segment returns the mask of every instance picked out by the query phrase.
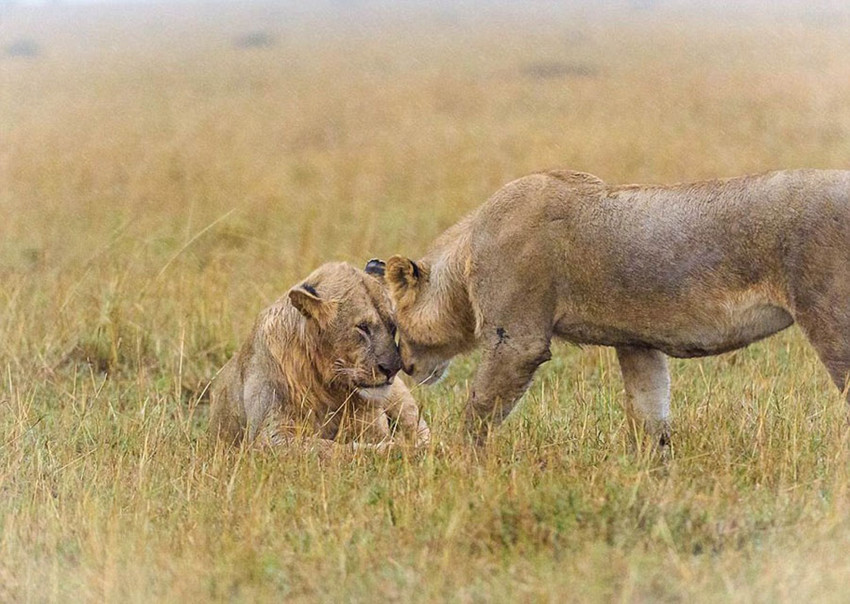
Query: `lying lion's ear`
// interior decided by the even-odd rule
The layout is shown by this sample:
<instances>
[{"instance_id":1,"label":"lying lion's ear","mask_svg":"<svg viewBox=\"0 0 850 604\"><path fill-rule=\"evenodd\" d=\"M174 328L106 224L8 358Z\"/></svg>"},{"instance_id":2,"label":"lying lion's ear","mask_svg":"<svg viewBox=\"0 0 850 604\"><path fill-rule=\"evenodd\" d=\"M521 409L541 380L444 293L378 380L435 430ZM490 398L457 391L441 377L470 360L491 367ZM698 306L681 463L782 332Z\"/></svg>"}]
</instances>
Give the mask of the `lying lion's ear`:
<instances>
[{"instance_id":1,"label":"lying lion's ear","mask_svg":"<svg viewBox=\"0 0 850 604\"><path fill-rule=\"evenodd\" d=\"M379 259L371 259L366 265L364 269L366 273L383 280L385 275L386 266L385 262Z\"/></svg>"},{"instance_id":2,"label":"lying lion's ear","mask_svg":"<svg viewBox=\"0 0 850 604\"><path fill-rule=\"evenodd\" d=\"M332 305L331 302L322 299L314 286L308 283L304 283L294 287L289 291L289 298L294 307L306 318L316 320L322 325L328 320Z\"/></svg>"},{"instance_id":3,"label":"lying lion's ear","mask_svg":"<svg viewBox=\"0 0 850 604\"><path fill-rule=\"evenodd\" d=\"M392 291L402 294L406 291L415 291L420 286L423 276L423 272L419 266L413 261L405 257L396 255L389 258L386 264L386 280Z\"/></svg>"}]
</instances>

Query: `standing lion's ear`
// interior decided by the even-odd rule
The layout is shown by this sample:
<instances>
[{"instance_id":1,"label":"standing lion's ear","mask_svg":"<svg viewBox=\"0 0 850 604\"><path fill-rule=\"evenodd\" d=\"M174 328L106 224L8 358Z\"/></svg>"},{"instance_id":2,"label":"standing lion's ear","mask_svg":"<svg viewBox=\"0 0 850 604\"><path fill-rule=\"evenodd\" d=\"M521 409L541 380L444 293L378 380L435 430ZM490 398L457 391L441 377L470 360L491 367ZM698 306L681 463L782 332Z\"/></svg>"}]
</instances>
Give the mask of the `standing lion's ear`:
<instances>
[{"instance_id":1,"label":"standing lion's ear","mask_svg":"<svg viewBox=\"0 0 850 604\"><path fill-rule=\"evenodd\" d=\"M333 301L323 300L314 286L308 283L303 284L293 287L288 294L290 300L293 305L304 317L317 321L320 325L324 325L329 319L334 306Z\"/></svg>"},{"instance_id":2,"label":"standing lion's ear","mask_svg":"<svg viewBox=\"0 0 850 604\"><path fill-rule=\"evenodd\" d=\"M371 275L381 280L383 280L385 276L386 264L385 262L379 259L371 259L366 265L364 269L366 273Z\"/></svg>"},{"instance_id":3,"label":"standing lion's ear","mask_svg":"<svg viewBox=\"0 0 850 604\"><path fill-rule=\"evenodd\" d=\"M413 261L405 257L396 255L389 258L386 263L386 276L385 278L394 297L399 298L407 292L415 292L420 286L424 276L422 268Z\"/></svg>"}]
</instances>

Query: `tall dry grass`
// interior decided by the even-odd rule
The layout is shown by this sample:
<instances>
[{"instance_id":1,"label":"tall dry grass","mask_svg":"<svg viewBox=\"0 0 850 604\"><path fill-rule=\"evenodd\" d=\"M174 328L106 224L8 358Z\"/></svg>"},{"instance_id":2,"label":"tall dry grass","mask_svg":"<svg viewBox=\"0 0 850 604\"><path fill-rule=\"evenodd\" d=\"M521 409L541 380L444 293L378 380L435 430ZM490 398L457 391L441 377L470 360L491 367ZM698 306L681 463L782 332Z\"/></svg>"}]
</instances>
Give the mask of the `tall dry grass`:
<instances>
[{"instance_id":1,"label":"tall dry grass","mask_svg":"<svg viewBox=\"0 0 850 604\"><path fill-rule=\"evenodd\" d=\"M622 600L843 600L850 573L850 489L846 408L797 330L717 359L673 363L676 459L664 467L627 447L616 364L609 350L558 346L522 404L486 451L470 450L457 438L457 423L476 358L460 359L441 386L415 391L442 446L421 457L340 456L329 461L290 452L220 451L205 444L206 385L247 331L258 310L323 260L421 253L433 237L511 178L548 166L588 170L611 182L685 180L785 167L846 167L850 153L850 13L836 5L789 4L765 14L759 4L695 11L680 3L608 3L563 8L550 4L407 7L363 4L6 8L0 15L0 50L25 39L37 43L38 56L0 55L0 371L0 600ZM260 32L272 42L246 45L244 36Z\"/></svg>"}]
</instances>

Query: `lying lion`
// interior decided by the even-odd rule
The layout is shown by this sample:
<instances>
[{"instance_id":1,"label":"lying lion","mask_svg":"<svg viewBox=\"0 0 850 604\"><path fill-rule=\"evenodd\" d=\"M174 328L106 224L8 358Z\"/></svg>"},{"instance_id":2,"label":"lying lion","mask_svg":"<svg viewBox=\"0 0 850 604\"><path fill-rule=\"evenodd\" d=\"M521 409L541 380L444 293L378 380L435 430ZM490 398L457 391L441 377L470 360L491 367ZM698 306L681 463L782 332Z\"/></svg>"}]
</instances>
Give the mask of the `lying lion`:
<instances>
[{"instance_id":1,"label":"lying lion","mask_svg":"<svg viewBox=\"0 0 850 604\"><path fill-rule=\"evenodd\" d=\"M479 345L484 351L467 406L467 426L479 438L511 411L539 365L550 358L550 339L616 347L626 392L626 407L633 425L642 425L662 447L668 443L670 386L666 357L701 357L739 348L799 323L839 390L847 389L850 369L850 171L799 170L667 186L609 186L591 175L562 171L533 174L505 185L477 210L442 235L420 261L394 256L387 263L387 281L395 303L404 370L423 382L439 377L450 358Z\"/></svg>"},{"instance_id":2,"label":"lying lion","mask_svg":"<svg viewBox=\"0 0 850 604\"><path fill-rule=\"evenodd\" d=\"M320 267L259 315L250 336L239 352L225 365L217 378L211 394L210 431L219 437L235 443L244 438L266 444L288 443L307 435L313 444L326 448L336 440L383 449L394 444L393 424L417 446L425 445L430 439L429 427L419 416L419 409L404 383L394 378L401 367L390 304L383 283L383 263L372 261L367 266L368 274L345 263L329 263Z\"/></svg>"}]
</instances>

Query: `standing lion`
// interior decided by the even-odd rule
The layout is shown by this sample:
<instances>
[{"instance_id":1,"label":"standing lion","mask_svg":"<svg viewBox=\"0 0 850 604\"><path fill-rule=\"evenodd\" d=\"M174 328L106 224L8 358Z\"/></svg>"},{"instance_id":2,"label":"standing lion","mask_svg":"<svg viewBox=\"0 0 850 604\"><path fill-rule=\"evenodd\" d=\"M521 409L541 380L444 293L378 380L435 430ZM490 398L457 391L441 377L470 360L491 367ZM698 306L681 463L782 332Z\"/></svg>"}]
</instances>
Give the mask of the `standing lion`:
<instances>
[{"instance_id":1,"label":"standing lion","mask_svg":"<svg viewBox=\"0 0 850 604\"><path fill-rule=\"evenodd\" d=\"M401 366L390 303L383 284L383 263L374 260L368 264L365 272L345 263L325 263L259 315L249 337L238 353L227 363L216 380L211 395L210 432L228 442L237 442L247 437L248 441L275 444L307 436L316 444L326 448L334 441L354 442L356 446L366 443L382 449L394 443L393 427L420 447L430 440L430 431L407 387L395 377Z\"/></svg>"},{"instance_id":2,"label":"standing lion","mask_svg":"<svg viewBox=\"0 0 850 604\"><path fill-rule=\"evenodd\" d=\"M450 358L478 346L483 352L467 407L467 428L480 439L512 410L539 365L550 358L550 340L615 347L626 389L626 409L634 427L644 426L657 444L665 447L669 439L670 387L666 356L685 358L712 355L740 348L798 323L840 391L848 391L850 380L850 170L789 170L728 179L665 186L647 185L611 186L588 174L563 171L532 174L505 185L482 206L443 234L419 261L395 255L386 262L387 283L395 303L404 367L417 381L427 381L441 374Z\"/></svg>"}]
</instances>

